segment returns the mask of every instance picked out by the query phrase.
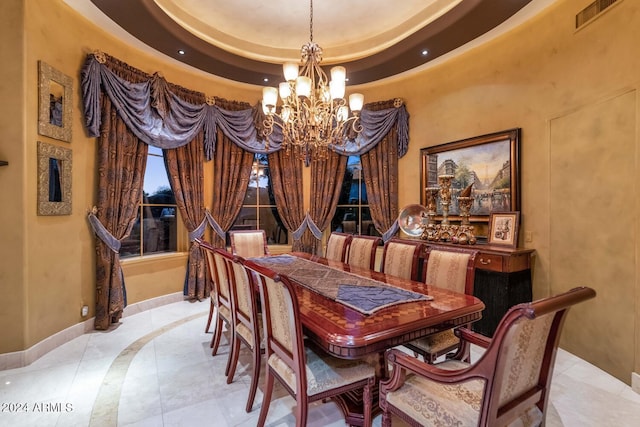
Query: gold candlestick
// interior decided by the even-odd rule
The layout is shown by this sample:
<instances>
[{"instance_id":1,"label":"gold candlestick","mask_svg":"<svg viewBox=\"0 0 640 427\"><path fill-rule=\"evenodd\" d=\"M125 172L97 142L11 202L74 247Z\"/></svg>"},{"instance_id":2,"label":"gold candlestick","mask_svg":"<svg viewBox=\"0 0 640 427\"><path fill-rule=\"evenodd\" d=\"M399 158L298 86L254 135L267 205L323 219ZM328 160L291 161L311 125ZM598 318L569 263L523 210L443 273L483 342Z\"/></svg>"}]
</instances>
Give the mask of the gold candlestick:
<instances>
[{"instance_id":1,"label":"gold candlestick","mask_svg":"<svg viewBox=\"0 0 640 427\"><path fill-rule=\"evenodd\" d=\"M426 190L426 198L427 202L426 206L427 210L428 224L436 225L435 219L437 207L437 199L439 191L439 187L428 187L424 190Z\"/></svg>"},{"instance_id":2,"label":"gold candlestick","mask_svg":"<svg viewBox=\"0 0 640 427\"><path fill-rule=\"evenodd\" d=\"M439 190L440 199L443 211L443 218L440 225L449 225L448 213L451 200L451 182L454 177L453 175L440 175L438 178L440 186L440 192Z\"/></svg>"}]
</instances>

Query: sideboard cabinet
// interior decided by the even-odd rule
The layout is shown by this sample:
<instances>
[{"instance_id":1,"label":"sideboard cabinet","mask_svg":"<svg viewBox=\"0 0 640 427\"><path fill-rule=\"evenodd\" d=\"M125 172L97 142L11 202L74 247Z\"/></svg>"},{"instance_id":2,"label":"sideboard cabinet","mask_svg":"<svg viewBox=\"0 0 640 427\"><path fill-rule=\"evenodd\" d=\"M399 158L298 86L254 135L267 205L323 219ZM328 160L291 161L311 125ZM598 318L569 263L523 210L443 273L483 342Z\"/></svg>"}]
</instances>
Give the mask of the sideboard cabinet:
<instances>
[{"instance_id":1,"label":"sideboard cabinet","mask_svg":"<svg viewBox=\"0 0 640 427\"><path fill-rule=\"evenodd\" d=\"M482 319L472 325L473 330L491 338L501 319L511 306L524 302L530 302L532 298L532 276L531 271L533 260L534 249L508 248L495 245L481 244L460 246L453 244L424 242L426 246L439 246L462 247L478 250L475 262L474 296L484 302L486 308L483 313Z\"/></svg>"}]
</instances>

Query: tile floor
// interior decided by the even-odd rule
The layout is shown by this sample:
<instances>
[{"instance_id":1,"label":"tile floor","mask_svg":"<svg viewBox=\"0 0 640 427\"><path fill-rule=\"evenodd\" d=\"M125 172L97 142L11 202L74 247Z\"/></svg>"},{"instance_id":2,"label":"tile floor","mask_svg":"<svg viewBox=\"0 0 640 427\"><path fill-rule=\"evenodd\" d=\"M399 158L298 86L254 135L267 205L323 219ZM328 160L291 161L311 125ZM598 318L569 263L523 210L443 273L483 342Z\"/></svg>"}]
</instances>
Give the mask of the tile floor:
<instances>
[{"instance_id":1,"label":"tile floor","mask_svg":"<svg viewBox=\"0 0 640 427\"><path fill-rule=\"evenodd\" d=\"M53 350L27 367L0 371L0 426L221 426L255 426L263 394L258 391L253 411L247 414L244 409L249 383L250 357L243 353L234 383L227 385L223 373L228 353L228 346L224 337L217 357L211 357L209 345L211 335L203 332L210 303L206 302L177 302L125 317L120 325L107 332L94 332L83 335ZM593 366L565 352L560 350L553 380L547 426L613 426L640 426L640 397L626 385ZM291 426L296 423L290 411L296 402L282 389L276 390L267 421L268 427ZM343 419L334 403L312 405L309 415L309 426L345 426ZM374 426L380 426L380 415L374 419Z\"/></svg>"}]
</instances>

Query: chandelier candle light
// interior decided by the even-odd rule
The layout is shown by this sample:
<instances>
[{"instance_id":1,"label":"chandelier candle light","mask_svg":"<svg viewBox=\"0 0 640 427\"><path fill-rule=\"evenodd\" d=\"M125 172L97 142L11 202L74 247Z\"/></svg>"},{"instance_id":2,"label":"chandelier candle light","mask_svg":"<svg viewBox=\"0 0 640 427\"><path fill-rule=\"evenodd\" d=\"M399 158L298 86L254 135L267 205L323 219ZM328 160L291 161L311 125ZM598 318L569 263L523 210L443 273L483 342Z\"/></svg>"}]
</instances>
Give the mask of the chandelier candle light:
<instances>
[{"instance_id":1,"label":"chandelier candle light","mask_svg":"<svg viewBox=\"0 0 640 427\"><path fill-rule=\"evenodd\" d=\"M348 107L345 98L346 70L342 65L331 68L331 81L320 66L322 59L322 48L313 41L313 1L310 0L310 41L301 48L301 69L296 62L288 62L283 65L284 76L286 81L279 84L279 90L274 87L264 87L262 104L265 115L263 135L267 137L272 134L275 126L281 127L283 136L282 147L288 151L292 149L299 157L319 159L326 157L329 144L339 147L344 145L349 134L362 132L359 114L364 104L364 96L358 93L350 94ZM277 110L278 93L283 105Z\"/></svg>"}]
</instances>

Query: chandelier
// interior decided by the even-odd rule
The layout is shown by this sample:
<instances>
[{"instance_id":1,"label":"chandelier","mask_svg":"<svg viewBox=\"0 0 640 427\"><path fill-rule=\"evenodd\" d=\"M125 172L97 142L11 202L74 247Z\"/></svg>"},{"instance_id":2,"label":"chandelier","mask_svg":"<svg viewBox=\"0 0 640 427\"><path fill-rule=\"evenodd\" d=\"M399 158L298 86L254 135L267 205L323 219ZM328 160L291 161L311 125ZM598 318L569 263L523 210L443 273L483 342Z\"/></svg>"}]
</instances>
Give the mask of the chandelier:
<instances>
[{"instance_id":1,"label":"chandelier","mask_svg":"<svg viewBox=\"0 0 640 427\"><path fill-rule=\"evenodd\" d=\"M359 115L364 103L364 96L358 93L350 94L348 107L345 97L346 69L341 66L335 66L330 70L331 81L320 66L322 59L322 48L313 41L313 1L310 0L310 41L301 47L301 69L298 63L288 62L283 65L284 76L286 81L279 84L279 89L272 87L264 87L262 104L265 117L263 124L263 136L267 137L273 133L275 125L280 128L283 136L282 147L289 152L293 150L300 158L325 159L329 145L339 147L344 146L346 139L362 131ZM282 102L281 106L277 109L278 93Z\"/></svg>"}]
</instances>

